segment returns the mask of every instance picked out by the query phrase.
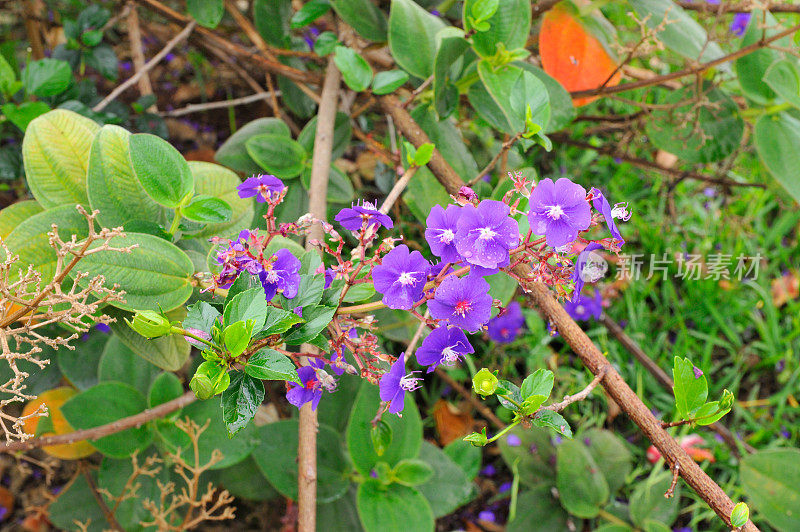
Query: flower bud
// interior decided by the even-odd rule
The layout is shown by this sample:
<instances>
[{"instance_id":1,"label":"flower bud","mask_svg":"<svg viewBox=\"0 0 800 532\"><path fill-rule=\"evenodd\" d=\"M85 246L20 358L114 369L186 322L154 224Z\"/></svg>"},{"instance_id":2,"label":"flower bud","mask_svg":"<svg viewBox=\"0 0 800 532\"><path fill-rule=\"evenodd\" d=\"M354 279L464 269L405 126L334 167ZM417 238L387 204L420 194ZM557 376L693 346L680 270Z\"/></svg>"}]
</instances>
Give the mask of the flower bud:
<instances>
[{"instance_id":1,"label":"flower bud","mask_svg":"<svg viewBox=\"0 0 800 532\"><path fill-rule=\"evenodd\" d=\"M726 389L722 392L722 396L719 402L719 409L722 411L728 410L732 408L734 403L734 397L733 393Z\"/></svg>"},{"instance_id":2,"label":"flower bud","mask_svg":"<svg viewBox=\"0 0 800 532\"><path fill-rule=\"evenodd\" d=\"M192 390L197 398L201 400L205 400L214 396L214 387L212 381L207 375L199 373L194 375L189 384L190 389Z\"/></svg>"},{"instance_id":3,"label":"flower bud","mask_svg":"<svg viewBox=\"0 0 800 532\"><path fill-rule=\"evenodd\" d=\"M496 390L498 386L498 377L485 368L483 368L473 376L473 388L475 392L483 396L492 395Z\"/></svg>"},{"instance_id":4,"label":"flower bud","mask_svg":"<svg viewBox=\"0 0 800 532\"><path fill-rule=\"evenodd\" d=\"M125 320L131 328L138 333L148 338L153 338L167 335L171 333L172 326L169 320L162 314L158 312L150 310L145 310L136 312L132 321Z\"/></svg>"}]
</instances>

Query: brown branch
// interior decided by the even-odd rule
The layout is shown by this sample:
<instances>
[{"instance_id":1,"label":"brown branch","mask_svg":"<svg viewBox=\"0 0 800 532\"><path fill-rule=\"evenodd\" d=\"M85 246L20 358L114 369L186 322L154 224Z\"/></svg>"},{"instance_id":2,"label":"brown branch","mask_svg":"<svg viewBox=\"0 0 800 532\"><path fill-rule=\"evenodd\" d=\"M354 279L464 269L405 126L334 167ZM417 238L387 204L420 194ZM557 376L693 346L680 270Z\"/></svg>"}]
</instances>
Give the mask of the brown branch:
<instances>
[{"instance_id":1,"label":"brown branch","mask_svg":"<svg viewBox=\"0 0 800 532\"><path fill-rule=\"evenodd\" d=\"M699 466L661 426L650 410L634 392L552 294L551 290L542 282L524 281L521 286L529 299L547 321L553 324L559 333L592 372L596 375L603 374L601 383L608 394L659 450L671 466L680 464L681 476L729 527L734 503L725 493ZM382 97L382 102L394 119L401 133L417 147L430 140L393 97ZM435 149L432 159L439 163L430 165L435 176L450 194L456 194L464 183ZM522 279L533 279L533 273L528 265L522 264L513 268L513 273ZM759 529L749 521L742 529L751 532Z\"/></svg>"},{"instance_id":2,"label":"brown branch","mask_svg":"<svg viewBox=\"0 0 800 532\"><path fill-rule=\"evenodd\" d=\"M663 496L666 498L672 498L674 495L674 491L678 481L680 474L680 464L676 463L672 470L673 475L671 483L668 489Z\"/></svg>"},{"instance_id":3,"label":"brown branch","mask_svg":"<svg viewBox=\"0 0 800 532\"><path fill-rule=\"evenodd\" d=\"M486 166L472 179L467 184L467 186L473 186L492 170L500 159L505 156L514 144L522 137L522 133L520 132L510 139L504 142L498 152Z\"/></svg>"},{"instance_id":4,"label":"brown branch","mask_svg":"<svg viewBox=\"0 0 800 532\"><path fill-rule=\"evenodd\" d=\"M648 79L607 87L570 92L573 98L608 95L660 84L665 82L699 74L711 68L742 57L766 47L771 43L794 33L800 30L800 25L795 25L788 29L761 40L722 57L678 71Z\"/></svg>"},{"instance_id":5,"label":"brown branch","mask_svg":"<svg viewBox=\"0 0 800 532\"><path fill-rule=\"evenodd\" d=\"M80 430L65 434L35 438L23 441L16 441L0 445L0 453L5 452L27 451L32 449L56 445L72 444L78 441L89 440L95 440L131 428L138 427L151 420L160 418L195 401L195 394L190 391L175 399L134 415L114 421L110 423L89 429Z\"/></svg>"},{"instance_id":6,"label":"brown branch","mask_svg":"<svg viewBox=\"0 0 800 532\"><path fill-rule=\"evenodd\" d=\"M323 220L327 218L327 192L332 156L335 120L339 97L341 75L332 58L328 62L320 99L315 136L309 190L309 211L316 219ZM314 532L316 528L316 508L317 470L316 457L318 424L316 411L312 410L310 403L306 403L300 410L298 454L298 532ZM320 224L314 224L306 241L306 250L316 249L311 241L324 239L324 233ZM302 350L317 353L317 348L311 345L304 344Z\"/></svg>"},{"instance_id":7,"label":"brown branch","mask_svg":"<svg viewBox=\"0 0 800 532\"><path fill-rule=\"evenodd\" d=\"M119 532L124 532L124 530L115 517L114 513L109 508L99 491L95 482L88 468L82 463L79 467L89 486L91 492L102 512L112 530Z\"/></svg>"},{"instance_id":8,"label":"brown branch","mask_svg":"<svg viewBox=\"0 0 800 532\"><path fill-rule=\"evenodd\" d=\"M25 27L31 50L31 55L32 59L37 60L41 59L45 57L44 49L41 31L39 12L44 8L44 4L39 0L25 0L23 3L23 9L25 21Z\"/></svg>"},{"instance_id":9,"label":"brown branch","mask_svg":"<svg viewBox=\"0 0 800 532\"><path fill-rule=\"evenodd\" d=\"M266 92L261 92L240 98L195 104L190 104L182 108L176 109L170 111L158 113L161 117L178 117L193 113L216 109L234 107L268 99L271 95Z\"/></svg>"},{"instance_id":10,"label":"brown branch","mask_svg":"<svg viewBox=\"0 0 800 532\"><path fill-rule=\"evenodd\" d=\"M705 2L695 3L687 1L679 1L675 3L684 9L717 15L727 13L743 13L750 12L755 8L752 2L731 3L709 4ZM800 5L783 4L773 3L768 3L768 10L773 13L800 13Z\"/></svg>"},{"instance_id":11,"label":"brown branch","mask_svg":"<svg viewBox=\"0 0 800 532\"><path fill-rule=\"evenodd\" d=\"M405 171L403 175L395 184L385 199L379 210L384 214L388 213L391 208L404 190L418 169L419 167L414 166Z\"/></svg>"},{"instance_id":12,"label":"brown branch","mask_svg":"<svg viewBox=\"0 0 800 532\"><path fill-rule=\"evenodd\" d=\"M571 396L569 395L564 396L564 399L560 402L549 405L542 408L544 410L551 410L555 412L559 412L571 404L585 399L596 387L600 382L605 374L606 368L603 368L583 390Z\"/></svg>"},{"instance_id":13,"label":"brown branch","mask_svg":"<svg viewBox=\"0 0 800 532\"><path fill-rule=\"evenodd\" d=\"M135 73L144 70L146 63L142 43L141 29L135 4L130 0L125 8L128 10L128 33L131 49L131 55ZM145 72L138 81L140 95L144 96L153 94L152 86L150 80L149 75ZM148 108L148 111L156 111L156 106L154 104Z\"/></svg>"},{"instance_id":14,"label":"brown branch","mask_svg":"<svg viewBox=\"0 0 800 532\"><path fill-rule=\"evenodd\" d=\"M532 5L532 17L534 20L556 5L560 0L540 0Z\"/></svg>"}]
</instances>

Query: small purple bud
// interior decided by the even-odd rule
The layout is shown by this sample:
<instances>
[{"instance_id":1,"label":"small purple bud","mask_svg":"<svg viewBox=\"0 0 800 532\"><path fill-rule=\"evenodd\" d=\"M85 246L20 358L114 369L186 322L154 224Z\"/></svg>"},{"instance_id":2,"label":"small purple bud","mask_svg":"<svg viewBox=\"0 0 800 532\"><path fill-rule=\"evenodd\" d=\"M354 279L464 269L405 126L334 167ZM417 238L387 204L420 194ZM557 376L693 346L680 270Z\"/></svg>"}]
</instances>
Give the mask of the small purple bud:
<instances>
[{"instance_id":1,"label":"small purple bud","mask_svg":"<svg viewBox=\"0 0 800 532\"><path fill-rule=\"evenodd\" d=\"M477 201L478 197L474 190L467 186L462 186L458 192L459 198L462 198L470 202Z\"/></svg>"},{"instance_id":2,"label":"small purple bud","mask_svg":"<svg viewBox=\"0 0 800 532\"><path fill-rule=\"evenodd\" d=\"M495 515L493 512L486 510L482 511L478 514L478 519L483 521L494 522L496 521Z\"/></svg>"},{"instance_id":3,"label":"small purple bud","mask_svg":"<svg viewBox=\"0 0 800 532\"><path fill-rule=\"evenodd\" d=\"M110 326L104 323L99 323L95 325L95 329L100 332L107 334L111 332Z\"/></svg>"},{"instance_id":4,"label":"small purple bud","mask_svg":"<svg viewBox=\"0 0 800 532\"><path fill-rule=\"evenodd\" d=\"M483 476L492 476L496 474L496 469L494 465L490 464L481 469L480 474Z\"/></svg>"},{"instance_id":5,"label":"small purple bud","mask_svg":"<svg viewBox=\"0 0 800 532\"><path fill-rule=\"evenodd\" d=\"M693 370L695 379L698 379L704 375L704 373L700 369L695 366L693 366Z\"/></svg>"},{"instance_id":6,"label":"small purple bud","mask_svg":"<svg viewBox=\"0 0 800 532\"><path fill-rule=\"evenodd\" d=\"M378 478L378 476L377 472L373 469L372 471L371 469L370 476L372 478Z\"/></svg>"},{"instance_id":7,"label":"small purple bud","mask_svg":"<svg viewBox=\"0 0 800 532\"><path fill-rule=\"evenodd\" d=\"M293 311L296 315L302 318L303 309L302 306L298 306L294 308Z\"/></svg>"},{"instance_id":8,"label":"small purple bud","mask_svg":"<svg viewBox=\"0 0 800 532\"><path fill-rule=\"evenodd\" d=\"M521 440L518 435L513 434L509 434L506 438L506 443L510 446L515 447L521 445Z\"/></svg>"},{"instance_id":9,"label":"small purple bud","mask_svg":"<svg viewBox=\"0 0 800 532\"><path fill-rule=\"evenodd\" d=\"M775 371L779 373L783 371L785 369L786 365L785 359L780 359L775 365Z\"/></svg>"},{"instance_id":10,"label":"small purple bud","mask_svg":"<svg viewBox=\"0 0 800 532\"><path fill-rule=\"evenodd\" d=\"M505 492L510 490L512 485L511 482L504 482L498 487L498 491L501 493Z\"/></svg>"}]
</instances>

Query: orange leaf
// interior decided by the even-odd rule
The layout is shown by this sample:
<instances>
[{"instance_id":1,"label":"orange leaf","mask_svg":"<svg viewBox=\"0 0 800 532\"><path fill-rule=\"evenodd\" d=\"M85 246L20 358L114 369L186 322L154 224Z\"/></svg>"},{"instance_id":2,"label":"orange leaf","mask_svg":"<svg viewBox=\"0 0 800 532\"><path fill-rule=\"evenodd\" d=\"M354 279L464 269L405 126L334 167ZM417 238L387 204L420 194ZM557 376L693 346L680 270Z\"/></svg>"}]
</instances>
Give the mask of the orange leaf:
<instances>
[{"instance_id":1,"label":"orange leaf","mask_svg":"<svg viewBox=\"0 0 800 532\"><path fill-rule=\"evenodd\" d=\"M468 413L461 411L446 401L440 398L433 408L433 415L440 438L440 444L446 445L454 440L462 437L468 434L471 430L473 419Z\"/></svg>"},{"instance_id":2,"label":"orange leaf","mask_svg":"<svg viewBox=\"0 0 800 532\"><path fill-rule=\"evenodd\" d=\"M49 411L49 419L53 428L53 432L47 434L66 434L74 431L63 415L60 409L67 400L79 393L72 387L60 387L42 393L35 399L25 405L22 414L24 416L34 413L43 402ZM86 441L81 441L70 444L64 444L44 447L43 450L54 457L67 460L83 458L95 453L95 449ZM24 420L24 429L26 433L35 434L39 423L44 418L35 416Z\"/></svg>"},{"instance_id":3,"label":"orange leaf","mask_svg":"<svg viewBox=\"0 0 800 532\"><path fill-rule=\"evenodd\" d=\"M608 22L599 15L590 18L581 18L572 2L562 1L544 15L539 38L539 49L543 70L558 81L569 91L578 91L598 88L604 84L609 87L619 84L621 74L618 70L615 74L617 63L599 38L600 32L596 31ZM586 105L598 97L574 98L574 105L579 106ZM590 22L595 31L590 31L587 26Z\"/></svg>"}]
</instances>

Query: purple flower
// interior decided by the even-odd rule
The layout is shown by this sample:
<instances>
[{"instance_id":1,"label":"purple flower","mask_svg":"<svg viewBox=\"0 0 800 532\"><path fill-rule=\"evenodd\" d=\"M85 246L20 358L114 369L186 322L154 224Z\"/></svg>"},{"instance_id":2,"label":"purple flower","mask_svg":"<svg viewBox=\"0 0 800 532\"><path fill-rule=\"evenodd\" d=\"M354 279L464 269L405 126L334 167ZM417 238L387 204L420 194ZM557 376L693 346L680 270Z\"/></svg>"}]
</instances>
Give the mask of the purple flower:
<instances>
[{"instance_id":1,"label":"purple flower","mask_svg":"<svg viewBox=\"0 0 800 532\"><path fill-rule=\"evenodd\" d=\"M389 216L380 212L375 207L372 203L364 201L359 204L354 204L349 208L344 208L335 216L335 220L341 224L346 230L355 231L376 225L380 225L387 228L393 228L393 222Z\"/></svg>"},{"instance_id":2,"label":"purple flower","mask_svg":"<svg viewBox=\"0 0 800 532\"><path fill-rule=\"evenodd\" d=\"M439 364L451 366L468 353L473 353L474 349L469 343L465 334L461 329L454 327L440 326L432 331L423 341L416 353L417 362L421 365L429 367L427 373L433 372Z\"/></svg>"},{"instance_id":3,"label":"purple flower","mask_svg":"<svg viewBox=\"0 0 800 532\"><path fill-rule=\"evenodd\" d=\"M624 203L616 204L613 210L602 192L594 187L590 190L594 197L592 203L595 209L603 215L607 226L610 232L615 239L621 241L620 246L624 244L624 240L621 235L614 221L615 217L620 218L626 221L630 218L630 213L626 210L627 205Z\"/></svg>"},{"instance_id":4,"label":"purple flower","mask_svg":"<svg viewBox=\"0 0 800 532\"><path fill-rule=\"evenodd\" d=\"M487 268L495 268L509 264L509 250L518 245L520 236L517 222L509 216L509 206L498 200L484 200L476 207L469 205L463 207L457 222L457 229L455 241L457 251L468 263Z\"/></svg>"},{"instance_id":5,"label":"purple flower","mask_svg":"<svg viewBox=\"0 0 800 532\"><path fill-rule=\"evenodd\" d=\"M282 181L273 175L265 174L258 174L260 175L250 177L237 186L238 194L241 198L245 198L256 197L257 201L263 203L275 195L276 196L282 192L286 187Z\"/></svg>"},{"instance_id":6,"label":"purple flower","mask_svg":"<svg viewBox=\"0 0 800 532\"><path fill-rule=\"evenodd\" d=\"M484 476L491 476L495 475L497 471L495 466L491 464L488 464L480 470L480 474Z\"/></svg>"},{"instance_id":7,"label":"purple flower","mask_svg":"<svg viewBox=\"0 0 800 532\"><path fill-rule=\"evenodd\" d=\"M522 442L521 441L520 437L515 434L510 434L506 436L506 442L509 446L514 447L520 446Z\"/></svg>"},{"instance_id":8,"label":"purple flower","mask_svg":"<svg viewBox=\"0 0 800 532\"><path fill-rule=\"evenodd\" d=\"M602 313L602 296L600 291L595 291L595 295L592 297L580 295L575 299L565 302L564 307L568 314L576 321L587 321L591 319L599 320Z\"/></svg>"},{"instance_id":9,"label":"purple flower","mask_svg":"<svg viewBox=\"0 0 800 532\"><path fill-rule=\"evenodd\" d=\"M576 239L579 231L588 229L591 222L591 210L587 200L585 189L567 178L560 178L555 183L549 178L540 181L534 189L529 198L529 210L528 217L531 229L536 234L545 235L547 244L555 248L561 247L571 243Z\"/></svg>"},{"instance_id":10,"label":"purple flower","mask_svg":"<svg viewBox=\"0 0 800 532\"><path fill-rule=\"evenodd\" d=\"M300 282L300 277L299 272L301 265L300 261L287 249L279 249L272 257L273 261L266 264L258 275L265 292L266 298L268 301L272 299L280 290L285 298L292 299L297 295Z\"/></svg>"},{"instance_id":11,"label":"purple flower","mask_svg":"<svg viewBox=\"0 0 800 532\"><path fill-rule=\"evenodd\" d=\"M490 320L488 324L488 333L490 338L494 341L502 343L509 343L513 341L519 333L525 323L520 304L514 300L508 306L506 312Z\"/></svg>"},{"instance_id":12,"label":"purple flower","mask_svg":"<svg viewBox=\"0 0 800 532\"><path fill-rule=\"evenodd\" d=\"M309 366L302 366L297 371L302 384L298 384L293 382L287 382L290 389L286 394L287 400L299 409L307 402L312 402L312 410L316 410L322 395L322 389L316 374L316 368Z\"/></svg>"},{"instance_id":13,"label":"purple flower","mask_svg":"<svg viewBox=\"0 0 800 532\"><path fill-rule=\"evenodd\" d=\"M102 332L103 333L108 334L112 331L111 330L110 326L104 323L97 323L94 328L98 331Z\"/></svg>"},{"instance_id":14,"label":"purple flower","mask_svg":"<svg viewBox=\"0 0 800 532\"><path fill-rule=\"evenodd\" d=\"M498 487L498 491L501 493L505 492L510 490L512 486L512 482L504 482Z\"/></svg>"},{"instance_id":15,"label":"purple flower","mask_svg":"<svg viewBox=\"0 0 800 532\"><path fill-rule=\"evenodd\" d=\"M751 13L736 13L730 26L730 32L735 35L740 36L744 35L751 18Z\"/></svg>"},{"instance_id":16,"label":"purple flower","mask_svg":"<svg viewBox=\"0 0 800 532\"><path fill-rule=\"evenodd\" d=\"M405 393L408 391L413 391L422 386L418 383L423 379L412 376L418 372L405 373L405 354L402 352L388 372L381 377L379 384L380 398L382 401L391 403L388 409L389 413L400 413L404 408Z\"/></svg>"},{"instance_id":17,"label":"purple flower","mask_svg":"<svg viewBox=\"0 0 800 532\"><path fill-rule=\"evenodd\" d=\"M335 273L333 269L327 268L329 269L325 269L324 274L324 289L328 289L331 285L335 278Z\"/></svg>"},{"instance_id":18,"label":"purple flower","mask_svg":"<svg viewBox=\"0 0 800 532\"><path fill-rule=\"evenodd\" d=\"M495 522L496 518L494 513L493 512L488 510L484 510L484 511L479 512L478 517L479 520L490 522Z\"/></svg>"},{"instance_id":19,"label":"purple flower","mask_svg":"<svg viewBox=\"0 0 800 532\"><path fill-rule=\"evenodd\" d=\"M579 255L575 263L575 267L572 278L575 284L572 301L577 301L585 282L593 283L600 279L607 269L607 264L595 254L591 253L598 249L602 249L601 245L594 242L590 242Z\"/></svg>"},{"instance_id":20,"label":"purple flower","mask_svg":"<svg viewBox=\"0 0 800 532\"><path fill-rule=\"evenodd\" d=\"M375 290L383 295L382 301L390 308L410 310L416 302L422 297L430 265L418 251L409 252L409 248L405 245L399 245L383 257L381 265L375 267L373 271L373 278Z\"/></svg>"},{"instance_id":21,"label":"purple flower","mask_svg":"<svg viewBox=\"0 0 800 532\"><path fill-rule=\"evenodd\" d=\"M433 318L438 319L446 319L451 324L465 329L471 332L478 331L489 319L491 315L492 297L488 294L490 286L484 279L473 275L469 275L463 278L452 276L445 278L436 290L434 298L428 302L428 307Z\"/></svg>"},{"instance_id":22,"label":"purple flower","mask_svg":"<svg viewBox=\"0 0 800 532\"><path fill-rule=\"evenodd\" d=\"M460 261L460 257L456 249L455 240L458 219L461 213L461 208L455 205L450 205L445 209L439 205L435 205L432 209L426 220L425 238L429 245L432 253L436 256L441 258L444 263L450 262L453 263Z\"/></svg>"},{"instance_id":23,"label":"purple flower","mask_svg":"<svg viewBox=\"0 0 800 532\"><path fill-rule=\"evenodd\" d=\"M695 379L698 379L704 375L703 371L697 367L695 366L693 366L693 371Z\"/></svg>"}]
</instances>

